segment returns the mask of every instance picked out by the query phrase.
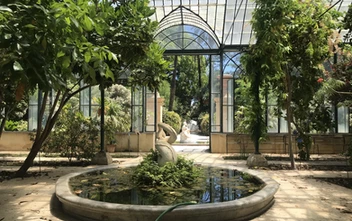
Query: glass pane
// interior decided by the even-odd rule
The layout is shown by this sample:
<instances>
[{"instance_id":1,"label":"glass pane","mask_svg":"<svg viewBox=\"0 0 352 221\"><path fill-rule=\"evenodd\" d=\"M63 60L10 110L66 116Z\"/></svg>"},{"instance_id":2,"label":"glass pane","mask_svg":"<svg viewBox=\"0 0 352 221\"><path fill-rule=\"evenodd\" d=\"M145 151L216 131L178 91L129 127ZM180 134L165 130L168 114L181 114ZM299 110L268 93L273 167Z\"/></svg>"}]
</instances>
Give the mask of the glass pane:
<instances>
[{"instance_id":1,"label":"glass pane","mask_svg":"<svg viewBox=\"0 0 352 221\"><path fill-rule=\"evenodd\" d=\"M211 97L211 125L211 132L220 132L220 98L220 94L212 94Z\"/></svg>"},{"instance_id":2,"label":"glass pane","mask_svg":"<svg viewBox=\"0 0 352 221\"><path fill-rule=\"evenodd\" d=\"M88 117L89 115L89 106L85 105L86 106L81 106L81 112L82 112L84 116Z\"/></svg>"},{"instance_id":3,"label":"glass pane","mask_svg":"<svg viewBox=\"0 0 352 221\"><path fill-rule=\"evenodd\" d=\"M223 104L226 105L233 105L233 99L234 101L233 94L234 90L233 89L233 80L232 75L224 75L223 84Z\"/></svg>"},{"instance_id":4,"label":"glass pane","mask_svg":"<svg viewBox=\"0 0 352 221\"><path fill-rule=\"evenodd\" d=\"M220 56L212 56L211 59L212 59L211 66L211 92L213 93L217 92L218 94L220 91L220 76L221 72L220 67L220 59L219 61Z\"/></svg>"},{"instance_id":5,"label":"glass pane","mask_svg":"<svg viewBox=\"0 0 352 221\"><path fill-rule=\"evenodd\" d=\"M267 115L267 119L268 133L278 133L278 122L277 111L275 107L273 106L268 106Z\"/></svg>"},{"instance_id":6,"label":"glass pane","mask_svg":"<svg viewBox=\"0 0 352 221\"><path fill-rule=\"evenodd\" d=\"M338 107L337 112L337 121L338 133L346 133L350 132L348 130L349 127L348 122L349 115L348 111L348 107Z\"/></svg>"},{"instance_id":7,"label":"glass pane","mask_svg":"<svg viewBox=\"0 0 352 221\"><path fill-rule=\"evenodd\" d=\"M136 89L134 92L133 97L134 98L133 101L133 105L142 105L143 101L142 102L143 98L143 94L142 92L144 91Z\"/></svg>"},{"instance_id":8,"label":"glass pane","mask_svg":"<svg viewBox=\"0 0 352 221\"><path fill-rule=\"evenodd\" d=\"M143 115L143 108L140 106L135 106L131 109L133 109L133 113L132 130L134 132L139 132L143 131L142 119Z\"/></svg>"},{"instance_id":9,"label":"glass pane","mask_svg":"<svg viewBox=\"0 0 352 221\"><path fill-rule=\"evenodd\" d=\"M233 106L224 106L223 109L223 132L233 132L233 121L234 123L233 115L234 117L233 110Z\"/></svg>"},{"instance_id":10,"label":"glass pane","mask_svg":"<svg viewBox=\"0 0 352 221\"><path fill-rule=\"evenodd\" d=\"M29 114L28 121L28 129L29 131L33 131L33 130L37 129L38 110L38 93L37 91L32 95L30 97L29 101L28 116Z\"/></svg>"},{"instance_id":11,"label":"glass pane","mask_svg":"<svg viewBox=\"0 0 352 221\"><path fill-rule=\"evenodd\" d=\"M156 114L155 107L155 96L154 92L148 91L146 95L146 131L155 131L155 112Z\"/></svg>"},{"instance_id":12,"label":"glass pane","mask_svg":"<svg viewBox=\"0 0 352 221\"><path fill-rule=\"evenodd\" d=\"M90 116L89 108L90 104L90 88L89 88L82 90L80 93L80 101L79 99L80 103L80 111L82 111L83 115L87 117Z\"/></svg>"},{"instance_id":13,"label":"glass pane","mask_svg":"<svg viewBox=\"0 0 352 221\"><path fill-rule=\"evenodd\" d=\"M286 110L282 110L282 116L280 118L280 133L288 133L288 124L286 118L285 120L286 114Z\"/></svg>"},{"instance_id":14,"label":"glass pane","mask_svg":"<svg viewBox=\"0 0 352 221\"><path fill-rule=\"evenodd\" d=\"M143 130L143 90L141 89L135 89L132 93L132 98L133 96L132 103L132 131L137 132L142 132Z\"/></svg>"}]
</instances>

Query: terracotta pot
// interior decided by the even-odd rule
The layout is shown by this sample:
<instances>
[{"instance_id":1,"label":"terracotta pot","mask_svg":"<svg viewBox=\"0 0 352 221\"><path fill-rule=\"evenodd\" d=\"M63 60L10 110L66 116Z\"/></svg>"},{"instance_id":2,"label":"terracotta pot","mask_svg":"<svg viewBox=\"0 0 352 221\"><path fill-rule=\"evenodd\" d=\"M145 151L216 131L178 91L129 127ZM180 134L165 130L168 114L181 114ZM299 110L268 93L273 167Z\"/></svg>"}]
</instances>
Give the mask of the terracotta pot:
<instances>
[{"instance_id":1,"label":"terracotta pot","mask_svg":"<svg viewBox=\"0 0 352 221\"><path fill-rule=\"evenodd\" d=\"M115 151L116 145L114 144L107 144L106 147L106 151L110 153L114 153Z\"/></svg>"}]
</instances>

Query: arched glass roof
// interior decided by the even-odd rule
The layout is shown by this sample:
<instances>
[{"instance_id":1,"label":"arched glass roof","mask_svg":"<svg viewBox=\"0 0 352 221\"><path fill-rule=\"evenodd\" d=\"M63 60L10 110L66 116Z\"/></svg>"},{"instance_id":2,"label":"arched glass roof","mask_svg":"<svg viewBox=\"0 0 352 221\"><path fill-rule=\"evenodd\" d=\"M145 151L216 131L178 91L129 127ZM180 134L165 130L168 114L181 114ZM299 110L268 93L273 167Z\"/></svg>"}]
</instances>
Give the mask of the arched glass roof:
<instances>
[{"instance_id":1,"label":"arched glass roof","mask_svg":"<svg viewBox=\"0 0 352 221\"><path fill-rule=\"evenodd\" d=\"M191 49L215 49L219 48L220 44L219 40L216 35L208 24L201 18L196 14L183 6L179 6L160 21L159 29L156 36L156 39L160 40L162 46L169 49L179 49L184 50Z\"/></svg>"},{"instance_id":2,"label":"arched glass roof","mask_svg":"<svg viewBox=\"0 0 352 221\"><path fill-rule=\"evenodd\" d=\"M240 48L256 42L252 30L250 22L252 18L252 14L256 6L252 0L150 0L150 6L155 7L156 12L151 18L161 23L155 37L167 51L181 51L185 52L189 51L210 50L208 51L229 48ZM352 0L330 0L330 5L335 7L338 11L347 11L349 5L351 4Z\"/></svg>"}]
</instances>

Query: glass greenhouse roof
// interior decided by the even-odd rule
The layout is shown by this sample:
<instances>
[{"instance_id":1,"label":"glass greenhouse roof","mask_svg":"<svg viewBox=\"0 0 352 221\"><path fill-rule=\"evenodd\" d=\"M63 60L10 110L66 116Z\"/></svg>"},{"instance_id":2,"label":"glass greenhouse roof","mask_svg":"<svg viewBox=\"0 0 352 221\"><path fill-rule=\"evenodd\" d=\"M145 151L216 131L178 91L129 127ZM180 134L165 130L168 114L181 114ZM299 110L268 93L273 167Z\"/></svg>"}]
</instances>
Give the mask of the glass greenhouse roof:
<instances>
[{"instance_id":1,"label":"glass greenhouse roof","mask_svg":"<svg viewBox=\"0 0 352 221\"><path fill-rule=\"evenodd\" d=\"M221 48L240 48L256 42L253 34L250 22L252 18L252 14L256 6L252 0L150 0L150 6L155 7L156 11L152 18L160 23L155 37L167 51L202 51L209 50L207 51L217 50ZM352 0L330 0L330 5L335 7L338 11L347 11L349 5L351 4Z\"/></svg>"}]
</instances>

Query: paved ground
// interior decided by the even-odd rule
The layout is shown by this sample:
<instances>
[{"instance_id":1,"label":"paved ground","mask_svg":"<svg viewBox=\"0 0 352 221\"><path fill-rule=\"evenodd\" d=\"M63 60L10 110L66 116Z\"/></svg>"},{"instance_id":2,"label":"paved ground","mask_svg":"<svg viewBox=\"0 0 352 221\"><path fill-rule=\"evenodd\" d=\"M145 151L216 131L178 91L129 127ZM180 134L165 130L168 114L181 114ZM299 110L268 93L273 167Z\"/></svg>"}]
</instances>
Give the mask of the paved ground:
<instances>
[{"instance_id":1,"label":"paved ground","mask_svg":"<svg viewBox=\"0 0 352 221\"><path fill-rule=\"evenodd\" d=\"M275 197L275 204L264 214L254 219L255 221L272 220L300 220L314 220L318 221L323 220L352 220L352 190L339 186L316 180L315 177L352 177L352 172L322 171L298 171L282 170L278 171L264 170L260 170L280 183L280 188ZM42 176L19 179L14 179L0 183L0 221L27 220L31 220L74 221L75 219L67 216L61 212L61 208L55 196L55 183L58 178L63 175L74 171L87 169L80 167L32 167L30 171L41 171ZM239 160L223 160L223 155L219 154L211 154L204 151L189 151L190 149L180 147L179 153L191 159L198 163L229 164L240 167L246 167L245 161ZM115 163L125 163L131 161L140 161L141 157L137 158L115 159ZM0 170L15 170L19 168L7 164L7 166L1 166Z\"/></svg>"}]
</instances>

